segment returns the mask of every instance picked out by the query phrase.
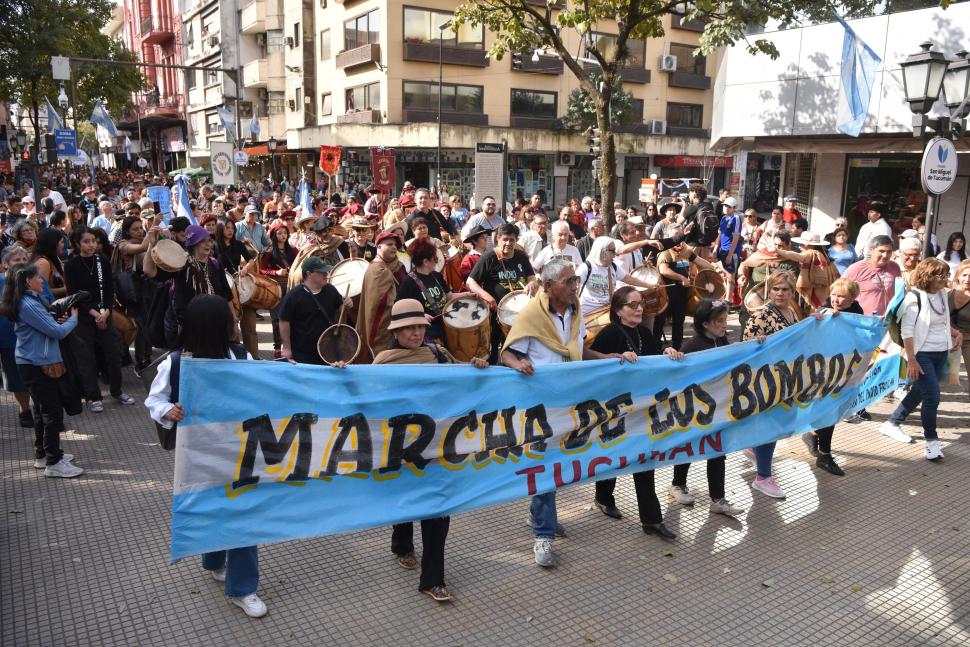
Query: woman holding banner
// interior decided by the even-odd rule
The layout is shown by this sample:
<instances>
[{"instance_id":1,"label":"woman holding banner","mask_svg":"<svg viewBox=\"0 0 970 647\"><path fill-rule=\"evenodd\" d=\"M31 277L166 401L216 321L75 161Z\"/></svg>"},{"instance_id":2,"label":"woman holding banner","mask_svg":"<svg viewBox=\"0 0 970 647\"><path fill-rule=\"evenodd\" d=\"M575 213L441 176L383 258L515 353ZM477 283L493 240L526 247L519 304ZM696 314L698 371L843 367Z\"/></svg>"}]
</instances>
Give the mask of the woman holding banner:
<instances>
[{"instance_id":1,"label":"woman holding banner","mask_svg":"<svg viewBox=\"0 0 970 647\"><path fill-rule=\"evenodd\" d=\"M590 348L606 357L617 358L635 364L640 356L663 355L675 360L683 359L683 353L671 348L663 350L649 329L641 325L643 318L643 300L635 287L623 286L614 291L610 301L610 323L600 331ZM655 491L654 470L646 470L632 474L638 503L639 519L644 533L656 535L666 541L673 541L677 536L663 525L660 503ZM595 505L607 516L618 519L622 516L615 504L614 492L616 478L597 480L595 487Z\"/></svg>"},{"instance_id":2,"label":"woman holding banner","mask_svg":"<svg viewBox=\"0 0 970 647\"><path fill-rule=\"evenodd\" d=\"M181 356L211 359L253 359L243 348L231 343L235 325L235 319L226 300L214 295L202 295L193 298L186 308L179 343L181 349L172 353L161 362L145 403L151 417L159 426L169 429L184 420L184 410L178 399L178 382ZM203 554L202 567L211 573L214 579L225 584L224 590L231 603L243 609L247 616L257 618L265 616L268 608L256 593L259 581L258 552L256 545Z\"/></svg>"}]
</instances>

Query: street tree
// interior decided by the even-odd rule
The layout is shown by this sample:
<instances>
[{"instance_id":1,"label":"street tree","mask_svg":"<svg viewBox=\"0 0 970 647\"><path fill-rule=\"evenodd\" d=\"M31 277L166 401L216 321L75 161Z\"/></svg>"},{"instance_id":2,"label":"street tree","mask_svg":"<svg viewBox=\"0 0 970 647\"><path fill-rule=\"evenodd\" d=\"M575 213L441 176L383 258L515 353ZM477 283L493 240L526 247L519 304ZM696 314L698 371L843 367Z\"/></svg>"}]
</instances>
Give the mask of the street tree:
<instances>
[{"instance_id":1,"label":"street tree","mask_svg":"<svg viewBox=\"0 0 970 647\"><path fill-rule=\"evenodd\" d=\"M115 3L111 0L0 0L0 29L5 35L0 41L0 99L17 103L25 107L34 132L35 142L40 140L40 113L46 96L55 106L60 87L52 78L51 56L72 56L120 61L136 61L134 54L121 42L100 32L111 18ZM131 102L131 93L143 89L145 77L133 66L86 65L74 66L71 78L77 89L77 104L75 108L79 121L89 116L96 100L101 100L115 117Z\"/></svg>"},{"instance_id":2,"label":"street tree","mask_svg":"<svg viewBox=\"0 0 970 647\"><path fill-rule=\"evenodd\" d=\"M567 98L566 113L559 121L564 131L573 133L587 132L597 125L596 102L584 86L580 86L573 89ZM614 130L618 127L626 126L634 123L635 111L635 99L631 93L618 89L611 98L610 122ZM591 75L594 84L599 85L599 74L595 72Z\"/></svg>"},{"instance_id":3,"label":"street tree","mask_svg":"<svg viewBox=\"0 0 970 647\"><path fill-rule=\"evenodd\" d=\"M785 26L814 21L829 22L835 14L850 18L872 13L880 0L756 0L545 0L469 0L456 9L453 29L465 25L483 25L496 36L488 55L499 60L508 52L530 52L541 49L560 57L595 105L596 126L602 139L599 175L602 215L610 227L613 223L612 205L616 195L614 123L610 120L610 106L615 94L622 90L621 69L629 54L630 41L664 37L664 20L676 14L686 21L703 21L705 26L700 38L699 53L708 54L722 47L743 43L748 51L778 57L778 51L769 40L752 35L751 27L763 27L770 23ZM582 45L578 51L569 51L567 30L578 32ZM594 63L599 69L599 81L592 79L585 63ZM597 38L596 33L610 33L612 38Z\"/></svg>"}]
</instances>

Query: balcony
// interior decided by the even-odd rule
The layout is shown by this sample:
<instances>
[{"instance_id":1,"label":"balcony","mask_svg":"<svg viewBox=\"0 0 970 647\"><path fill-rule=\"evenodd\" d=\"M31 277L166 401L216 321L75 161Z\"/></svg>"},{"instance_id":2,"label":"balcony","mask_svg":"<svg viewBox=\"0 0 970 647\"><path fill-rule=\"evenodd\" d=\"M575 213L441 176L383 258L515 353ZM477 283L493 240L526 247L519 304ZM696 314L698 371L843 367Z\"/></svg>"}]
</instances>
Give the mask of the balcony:
<instances>
[{"instance_id":1,"label":"balcony","mask_svg":"<svg viewBox=\"0 0 970 647\"><path fill-rule=\"evenodd\" d=\"M266 20L266 0L254 0L242 8L240 18L240 24L241 32L245 34L251 34L263 32L267 31Z\"/></svg>"},{"instance_id":2,"label":"balcony","mask_svg":"<svg viewBox=\"0 0 970 647\"><path fill-rule=\"evenodd\" d=\"M338 124L356 123L371 124L378 124L382 122L382 115L379 109L361 110L341 115L336 116L335 121Z\"/></svg>"},{"instance_id":3,"label":"balcony","mask_svg":"<svg viewBox=\"0 0 970 647\"><path fill-rule=\"evenodd\" d=\"M510 127L515 128L547 129L551 129L557 124L557 119L545 117L523 116L518 116L512 115L510 118Z\"/></svg>"},{"instance_id":4,"label":"balcony","mask_svg":"<svg viewBox=\"0 0 970 647\"><path fill-rule=\"evenodd\" d=\"M153 15L142 19L140 25L142 44L162 45L175 37L174 27L174 20L169 16L157 16Z\"/></svg>"},{"instance_id":5,"label":"balcony","mask_svg":"<svg viewBox=\"0 0 970 647\"><path fill-rule=\"evenodd\" d=\"M685 21L682 16L674 15L671 19L672 28L701 33L704 31L706 23L703 19L697 19L689 21Z\"/></svg>"},{"instance_id":6,"label":"balcony","mask_svg":"<svg viewBox=\"0 0 970 647\"><path fill-rule=\"evenodd\" d=\"M620 68L619 73L619 77L626 82L640 84L646 84L650 83L651 77L651 71L645 67L633 66L625 66ZM591 63L584 63L584 69L590 73L599 71L599 65Z\"/></svg>"},{"instance_id":7,"label":"balcony","mask_svg":"<svg viewBox=\"0 0 970 647\"><path fill-rule=\"evenodd\" d=\"M381 51L379 43L373 43L340 52L335 56L335 64L338 69L347 69L363 65L379 63L381 56Z\"/></svg>"},{"instance_id":8,"label":"balcony","mask_svg":"<svg viewBox=\"0 0 970 647\"><path fill-rule=\"evenodd\" d=\"M517 66L513 65L512 69L516 71L540 74L561 75L564 71L564 65L562 59L557 56L540 55L537 61L533 61L532 54L526 53L522 53L521 63Z\"/></svg>"},{"instance_id":9,"label":"balcony","mask_svg":"<svg viewBox=\"0 0 970 647\"><path fill-rule=\"evenodd\" d=\"M484 113L472 113L464 112L442 111L441 116L441 122L446 124L480 126L488 126L488 115ZM433 122L437 122L437 109L404 109L404 121L408 123Z\"/></svg>"},{"instance_id":10,"label":"balcony","mask_svg":"<svg viewBox=\"0 0 970 647\"><path fill-rule=\"evenodd\" d=\"M669 74L668 81L668 85L672 87L705 90L711 89L711 80L708 76L694 73L678 71L675 71Z\"/></svg>"},{"instance_id":11,"label":"balcony","mask_svg":"<svg viewBox=\"0 0 970 647\"><path fill-rule=\"evenodd\" d=\"M242 79L243 87L248 88L263 88L267 87L268 81L268 64L266 58L251 61L243 66Z\"/></svg>"},{"instance_id":12,"label":"balcony","mask_svg":"<svg viewBox=\"0 0 970 647\"><path fill-rule=\"evenodd\" d=\"M120 124L136 124L140 117L143 124L151 125L171 121L181 121L183 117L184 96L162 96L152 92L135 95L134 100L134 106L123 111L119 120Z\"/></svg>"},{"instance_id":13,"label":"balcony","mask_svg":"<svg viewBox=\"0 0 970 647\"><path fill-rule=\"evenodd\" d=\"M447 46L441 47L439 53L439 47L436 43L404 41L404 60L408 61L438 63L440 59L443 63L451 65L460 65L486 68L489 64L485 49L477 49Z\"/></svg>"},{"instance_id":14,"label":"balcony","mask_svg":"<svg viewBox=\"0 0 970 647\"><path fill-rule=\"evenodd\" d=\"M708 139L710 138L710 130L708 129L691 127L673 126L668 124L666 135L672 137L682 137Z\"/></svg>"}]
</instances>

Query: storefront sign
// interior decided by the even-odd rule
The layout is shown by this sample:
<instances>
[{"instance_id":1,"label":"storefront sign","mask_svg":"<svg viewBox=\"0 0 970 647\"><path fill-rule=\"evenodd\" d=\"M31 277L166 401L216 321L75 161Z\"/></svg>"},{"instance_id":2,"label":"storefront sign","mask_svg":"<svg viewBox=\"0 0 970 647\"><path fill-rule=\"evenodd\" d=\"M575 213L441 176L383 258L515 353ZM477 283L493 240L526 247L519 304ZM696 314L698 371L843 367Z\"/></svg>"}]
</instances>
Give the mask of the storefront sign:
<instances>
[{"instance_id":1,"label":"storefront sign","mask_svg":"<svg viewBox=\"0 0 970 647\"><path fill-rule=\"evenodd\" d=\"M850 160L850 167L857 168L878 168L880 165L880 158L858 158Z\"/></svg>"},{"instance_id":2,"label":"storefront sign","mask_svg":"<svg viewBox=\"0 0 970 647\"><path fill-rule=\"evenodd\" d=\"M656 167L667 168L733 168L733 161L732 157L715 157L685 156L675 155L673 156L654 156L654 164Z\"/></svg>"},{"instance_id":3,"label":"storefront sign","mask_svg":"<svg viewBox=\"0 0 970 647\"><path fill-rule=\"evenodd\" d=\"M235 166L233 162L233 147L231 142L210 142L210 156L213 184L219 186L226 186L235 184Z\"/></svg>"},{"instance_id":4,"label":"storefront sign","mask_svg":"<svg viewBox=\"0 0 970 647\"><path fill-rule=\"evenodd\" d=\"M474 193L475 205L480 206L485 196L493 196L499 205L503 205L503 186L505 177L506 159L506 151L505 144L480 143L476 145L475 162L475 189Z\"/></svg>"},{"instance_id":5,"label":"storefront sign","mask_svg":"<svg viewBox=\"0 0 970 647\"><path fill-rule=\"evenodd\" d=\"M657 180L653 178L641 178L641 185L638 192L638 198L640 202L651 202L655 200L657 187Z\"/></svg>"},{"instance_id":6,"label":"storefront sign","mask_svg":"<svg viewBox=\"0 0 970 647\"><path fill-rule=\"evenodd\" d=\"M951 188L956 178L958 161L956 148L953 142L945 138L935 138L926 145L922 159L920 170L920 176L924 190L930 193L938 195L946 192Z\"/></svg>"},{"instance_id":7,"label":"storefront sign","mask_svg":"<svg viewBox=\"0 0 970 647\"><path fill-rule=\"evenodd\" d=\"M242 150L237 150L234 154L234 159L237 166L247 166L249 159L249 154Z\"/></svg>"},{"instance_id":8,"label":"storefront sign","mask_svg":"<svg viewBox=\"0 0 970 647\"><path fill-rule=\"evenodd\" d=\"M393 148L373 147L370 149L371 171L374 185L381 188L385 194L389 194L393 190L396 180L395 166L396 168L396 152Z\"/></svg>"}]
</instances>

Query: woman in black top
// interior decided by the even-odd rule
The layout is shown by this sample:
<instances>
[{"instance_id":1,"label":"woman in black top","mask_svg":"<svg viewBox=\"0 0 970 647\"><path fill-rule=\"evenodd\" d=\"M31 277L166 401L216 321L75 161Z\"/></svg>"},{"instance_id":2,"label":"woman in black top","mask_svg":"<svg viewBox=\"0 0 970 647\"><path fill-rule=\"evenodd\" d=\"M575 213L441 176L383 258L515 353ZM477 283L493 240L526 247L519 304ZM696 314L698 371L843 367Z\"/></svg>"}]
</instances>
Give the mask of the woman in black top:
<instances>
[{"instance_id":1,"label":"woman in black top","mask_svg":"<svg viewBox=\"0 0 970 647\"><path fill-rule=\"evenodd\" d=\"M730 343L727 337L727 322L729 307L728 301L704 299L698 304L693 317L695 335L682 345L682 351L686 353L697 352L725 346ZM729 502L725 497L725 472L726 456L720 456L707 460L707 477L709 493L711 499L710 512L735 517L745 510ZM669 501L683 505L693 505L695 499L686 486L690 463L685 463L674 466L672 484L668 492Z\"/></svg>"},{"instance_id":2,"label":"woman in black top","mask_svg":"<svg viewBox=\"0 0 970 647\"><path fill-rule=\"evenodd\" d=\"M834 317L843 312L863 315L863 311L856 299L859 293L859 287L856 282L848 279L841 278L832 283L828 298L818 312L829 311ZM816 466L836 476L843 476L844 472L834 460L831 454L831 444L835 426L831 425L802 435L802 438L812 455L816 457Z\"/></svg>"},{"instance_id":3,"label":"woman in black top","mask_svg":"<svg viewBox=\"0 0 970 647\"><path fill-rule=\"evenodd\" d=\"M674 360L681 360L684 354L672 348L662 349L650 330L641 325L643 317L643 301L636 288L624 285L613 293L610 304L610 323L599 332L591 347L595 351L635 363L639 356L665 355ZM673 541L677 536L662 523L662 514L654 483L654 470L647 470L633 474L638 504L640 522L645 533L654 534L667 541ZM615 504L614 491L616 478L608 478L596 482L596 495L594 503L607 516L618 519L622 516Z\"/></svg>"},{"instance_id":4,"label":"woman in black top","mask_svg":"<svg viewBox=\"0 0 970 647\"><path fill-rule=\"evenodd\" d=\"M41 274L55 299L66 296L67 292L64 277L64 270L61 259L61 254L65 246L63 232L53 228L47 228L41 232L34 247L31 262L36 263Z\"/></svg>"},{"instance_id":5,"label":"woman in black top","mask_svg":"<svg viewBox=\"0 0 970 647\"><path fill-rule=\"evenodd\" d=\"M427 238L415 238L406 249L411 258L412 268L397 290L396 301L404 299L415 299L422 304L428 322L425 343L434 343L444 346L444 329L441 315L445 306L454 296L441 273L434 269L437 263L437 246Z\"/></svg>"},{"instance_id":6,"label":"woman in black top","mask_svg":"<svg viewBox=\"0 0 970 647\"><path fill-rule=\"evenodd\" d=\"M86 291L91 297L80 302L78 325L68 339L76 362L84 398L88 401L90 410L98 414L104 410L98 377L98 365L95 353L96 347L103 355L111 396L123 405L133 405L136 401L122 390L121 361L121 341L110 314L114 303L113 277L109 260L103 254L97 253L97 239L95 233L86 227L75 231L75 248L78 252L67 261L64 268L68 294Z\"/></svg>"}]
</instances>

